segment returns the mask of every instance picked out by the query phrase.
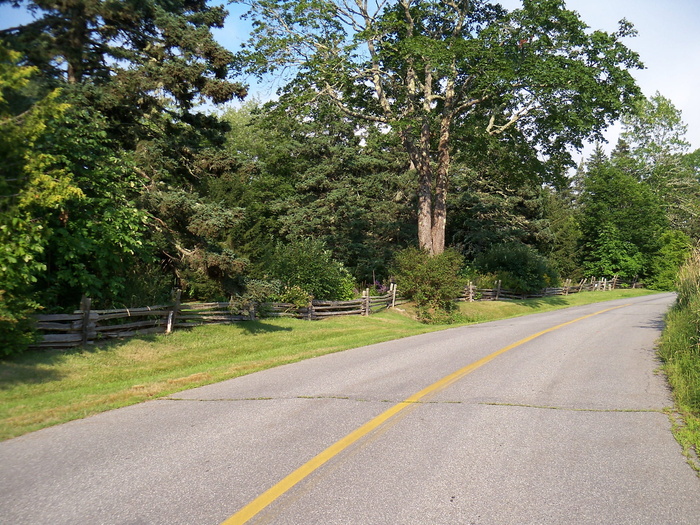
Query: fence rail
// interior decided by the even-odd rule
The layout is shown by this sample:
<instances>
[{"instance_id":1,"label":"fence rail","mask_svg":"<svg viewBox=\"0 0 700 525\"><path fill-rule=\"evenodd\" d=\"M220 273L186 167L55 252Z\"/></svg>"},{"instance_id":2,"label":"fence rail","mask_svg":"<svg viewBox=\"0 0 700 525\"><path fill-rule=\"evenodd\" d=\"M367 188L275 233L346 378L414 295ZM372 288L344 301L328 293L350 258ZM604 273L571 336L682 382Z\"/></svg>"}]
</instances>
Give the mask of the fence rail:
<instances>
[{"instance_id":1,"label":"fence rail","mask_svg":"<svg viewBox=\"0 0 700 525\"><path fill-rule=\"evenodd\" d=\"M35 315L36 327L43 337L32 346L42 348L68 348L94 343L95 341L171 332L177 329L190 328L207 324L224 324L254 320L264 317L291 317L301 319L315 320L344 315L369 315L406 301L397 296L397 287L393 283L388 293L378 296L371 296L368 288L359 299L347 301L334 301L314 300L302 307L286 303L252 303L235 306L229 302L211 302L181 303L179 291L173 303L148 307L100 310L91 308L91 299L84 298L79 309L70 314L55 314ZM638 287L640 283L623 283L616 278L583 280L578 283L567 280L562 287L544 289L539 294L525 295L502 289L500 280L496 282L493 288L478 288L470 283L457 301L520 299L572 294L584 291L601 290L611 290L623 284L629 287Z\"/></svg>"},{"instance_id":2,"label":"fence rail","mask_svg":"<svg viewBox=\"0 0 700 525\"><path fill-rule=\"evenodd\" d=\"M42 348L68 348L92 343L96 341L159 333L169 333L176 329L190 328L207 324L224 324L254 320L264 317L290 317L313 320L342 315L369 315L396 304L396 285L392 285L388 293L378 296L371 296L368 288L360 299L349 301L312 300L307 306L301 307L285 303L250 303L236 306L228 302L213 302L181 303L179 291L172 304L147 307L101 310L91 308L91 299L84 298L79 309L70 314L48 314L35 316L37 330L42 334L41 340L32 346Z\"/></svg>"},{"instance_id":3,"label":"fence rail","mask_svg":"<svg viewBox=\"0 0 700 525\"><path fill-rule=\"evenodd\" d=\"M634 288L638 288L643 287L643 284L635 281L631 282L623 281L616 277L610 279L600 279L596 278L584 279L575 284L571 279L565 281L563 287L546 288L535 294L524 294L501 288L501 281L496 281L493 288L477 288L472 282L467 286L460 297L456 299L460 301L496 300L511 299L525 299L555 296L568 295L585 291L602 291L613 290L621 287Z\"/></svg>"}]
</instances>

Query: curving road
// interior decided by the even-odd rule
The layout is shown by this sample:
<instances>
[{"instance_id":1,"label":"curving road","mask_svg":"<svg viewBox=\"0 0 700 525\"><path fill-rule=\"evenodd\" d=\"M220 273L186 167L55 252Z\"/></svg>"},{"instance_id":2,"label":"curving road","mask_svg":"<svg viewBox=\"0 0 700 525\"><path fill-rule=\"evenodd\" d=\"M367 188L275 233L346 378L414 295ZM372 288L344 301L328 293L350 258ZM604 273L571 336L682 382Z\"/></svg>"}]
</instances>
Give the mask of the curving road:
<instances>
[{"instance_id":1,"label":"curving road","mask_svg":"<svg viewBox=\"0 0 700 525\"><path fill-rule=\"evenodd\" d=\"M700 480L687 464L670 432L669 394L654 355L654 344L674 295L661 294L458 328L357 349L289 365L58 426L0 443L0 522L10 524L218 524L222 523L319 524L450 524L496 525L519 524L696 524L700 522Z\"/></svg>"}]
</instances>

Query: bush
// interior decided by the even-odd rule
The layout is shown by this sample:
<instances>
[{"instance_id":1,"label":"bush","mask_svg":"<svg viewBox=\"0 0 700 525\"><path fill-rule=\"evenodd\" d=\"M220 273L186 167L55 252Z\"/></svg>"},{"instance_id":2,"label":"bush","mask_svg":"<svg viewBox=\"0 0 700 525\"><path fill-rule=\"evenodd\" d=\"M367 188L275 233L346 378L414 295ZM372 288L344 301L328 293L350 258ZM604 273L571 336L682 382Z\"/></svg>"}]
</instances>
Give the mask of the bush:
<instances>
[{"instance_id":1,"label":"bush","mask_svg":"<svg viewBox=\"0 0 700 525\"><path fill-rule=\"evenodd\" d=\"M442 254L431 256L425 251L417 248L408 248L398 253L395 258L392 270L395 276L401 295L406 297L416 302L419 317L423 322L444 323L454 322L459 318L456 314L457 307L455 300L463 291L467 281L459 275L463 264L463 257L457 251L448 249Z\"/></svg>"},{"instance_id":2,"label":"bush","mask_svg":"<svg viewBox=\"0 0 700 525\"><path fill-rule=\"evenodd\" d=\"M29 345L37 340L37 335L34 329L34 323L32 317L35 309L39 308L39 305L29 300L7 298L4 291L0 289L0 357L22 353Z\"/></svg>"},{"instance_id":3,"label":"bush","mask_svg":"<svg viewBox=\"0 0 700 525\"><path fill-rule=\"evenodd\" d=\"M670 231L663 234L660 239L662 246L656 255L652 258L651 265L651 276L645 281L650 288L658 290L669 291L675 290L676 282L681 267L688 257L692 247L690 239L687 235L679 231Z\"/></svg>"},{"instance_id":4,"label":"bush","mask_svg":"<svg viewBox=\"0 0 700 525\"><path fill-rule=\"evenodd\" d=\"M293 241L290 245L279 245L274 254L271 261L269 271L272 277L277 279L287 288L297 287L315 298L326 300L350 300L354 295L355 283L347 269L339 262L333 259L330 251L319 241L311 239Z\"/></svg>"},{"instance_id":5,"label":"bush","mask_svg":"<svg viewBox=\"0 0 700 525\"><path fill-rule=\"evenodd\" d=\"M502 287L513 292L523 294L537 293L543 289L558 284L559 278L556 271L546 258L529 246L518 243L509 243L496 246L487 252L479 256L474 262L475 267L481 272L495 274L502 282Z\"/></svg>"},{"instance_id":6,"label":"bush","mask_svg":"<svg viewBox=\"0 0 700 525\"><path fill-rule=\"evenodd\" d=\"M299 286L287 286L276 296L276 300L283 303L293 304L296 308L302 308L307 307L313 298L312 295Z\"/></svg>"}]
</instances>

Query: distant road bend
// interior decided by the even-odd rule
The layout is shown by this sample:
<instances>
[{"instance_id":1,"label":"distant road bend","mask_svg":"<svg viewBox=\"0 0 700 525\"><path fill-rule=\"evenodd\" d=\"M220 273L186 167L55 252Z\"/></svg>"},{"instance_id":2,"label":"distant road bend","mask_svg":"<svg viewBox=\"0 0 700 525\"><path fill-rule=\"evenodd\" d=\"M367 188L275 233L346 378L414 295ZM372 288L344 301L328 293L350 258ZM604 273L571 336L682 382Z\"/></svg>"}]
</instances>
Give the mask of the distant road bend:
<instances>
[{"instance_id":1,"label":"distant road bend","mask_svg":"<svg viewBox=\"0 0 700 525\"><path fill-rule=\"evenodd\" d=\"M62 425L0 443L0 522L11 524L241 524L450 524L498 525L517 524L700 524L700 480L687 464L672 436L667 411L672 405L663 376L657 373L654 344L662 328L664 314L675 296L661 294L452 329L360 348L288 365Z\"/></svg>"}]
</instances>

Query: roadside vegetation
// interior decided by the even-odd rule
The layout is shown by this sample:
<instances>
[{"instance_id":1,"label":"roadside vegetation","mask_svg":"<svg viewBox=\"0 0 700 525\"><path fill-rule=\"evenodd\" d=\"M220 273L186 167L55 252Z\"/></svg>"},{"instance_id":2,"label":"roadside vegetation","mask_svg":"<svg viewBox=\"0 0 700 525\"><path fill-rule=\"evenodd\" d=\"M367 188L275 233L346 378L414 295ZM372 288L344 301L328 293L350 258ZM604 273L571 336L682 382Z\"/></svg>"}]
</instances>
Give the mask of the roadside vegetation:
<instances>
[{"instance_id":1,"label":"roadside vegetation","mask_svg":"<svg viewBox=\"0 0 700 525\"><path fill-rule=\"evenodd\" d=\"M424 322L461 322L450 302L462 279L501 281L505 288L526 292L588 277L641 281L655 289L669 289L681 260L700 236L700 151L691 152L680 111L660 94L641 94L630 72L641 67L643 59L625 44L636 30L624 19L615 32L597 31L561 2L531 0L509 11L489 1L447 3L434 0L378 3L361 16L336 0L248 2L256 29L245 46L227 49L214 38L229 16L225 8L200 1L99 2L0 1L32 13L31 22L0 30L0 301L0 355L17 355L30 347L33 315L72 312L89 296L93 309L131 308L168 303L174 288L184 301L259 302L268 298L302 305L315 299L346 299L365 288L383 289L396 276L402 293L412 289ZM285 71L291 75L277 78L279 97L263 104L250 95L243 79ZM613 151L598 150L586 160L572 153L620 119L622 132Z\"/></svg>"},{"instance_id":2,"label":"roadside vegetation","mask_svg":"<svg viewBox=\"0 0 700 525\"><path fill-rule=\"evenodd\" d=\"M700 452L700 249L696 249L681 270L678 279L678 297L677 302L667 315L666 327L661 340L659 354L664 363L664 368L673 391L680 420L674 428L674 432L691 464L700 472L700 462L697 457Z\"/></svg>"},{"instance_id":3,"label":"roadside vegetation","mask_svg":"<svg viewBox=\"0 0 700 525\"><path fill-rule=\"evenodd\" d=\"M351 348L443 329L448 326L421 323L415 319L416 307L410 304L368 317L348 316L313 322L290 319L273 319L229 325L204 326L188 331L111 343L83 349L30 352L0 360L0 439L7 439L46 427L120 407L166 396L172 393L273 367ZM459 304L459 312L470 322L483 322L596 302L643 295L650 291L636 289L604 292L585 292L573 295L520 301L491 301Z\"/></svg>"}]
</instances>

